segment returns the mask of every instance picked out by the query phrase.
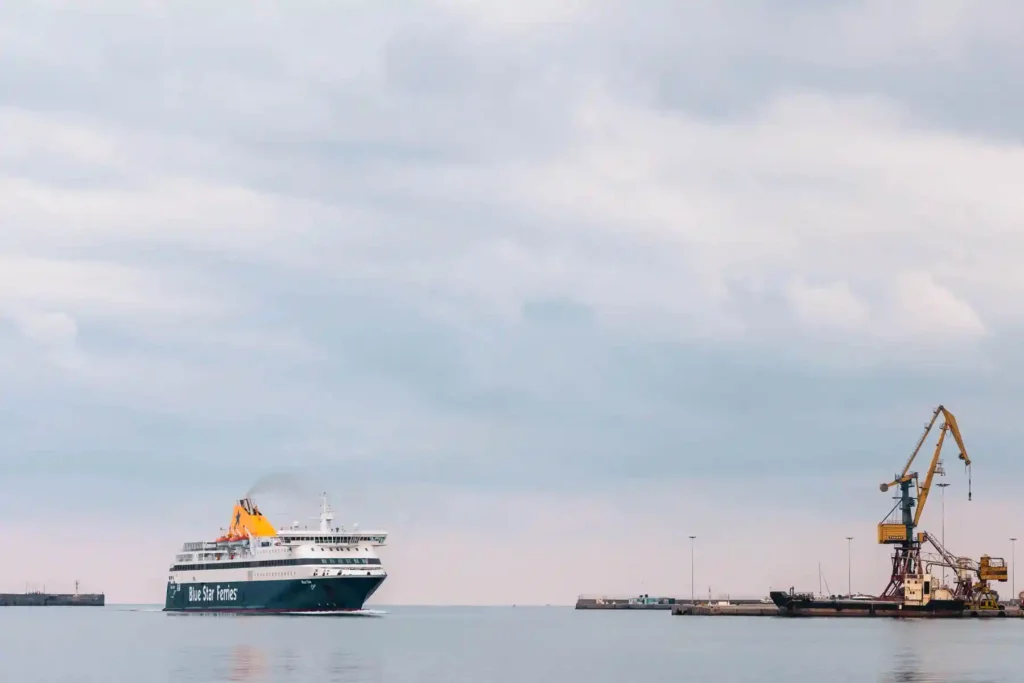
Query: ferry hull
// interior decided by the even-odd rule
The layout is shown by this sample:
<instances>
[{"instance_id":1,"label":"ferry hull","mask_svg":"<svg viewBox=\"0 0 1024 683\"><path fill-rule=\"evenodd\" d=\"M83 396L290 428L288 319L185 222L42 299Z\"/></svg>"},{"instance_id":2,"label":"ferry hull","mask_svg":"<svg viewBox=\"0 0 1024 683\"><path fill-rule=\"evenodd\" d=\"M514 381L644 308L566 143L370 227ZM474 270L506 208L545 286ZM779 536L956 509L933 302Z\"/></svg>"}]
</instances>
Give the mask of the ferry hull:
<instances>
[{"instance_id":1,"label":"ferry hull","mask_svg":"<svg viewBox=\"0 0 1024 683\"><path fill-rule=\"evenodd\" d=\"M208 583L168 584L164 611L174 612L276 613L295 612L339 612L360 610L386 578L385 577L341 577Z\"/></svg>"}]
</instances>

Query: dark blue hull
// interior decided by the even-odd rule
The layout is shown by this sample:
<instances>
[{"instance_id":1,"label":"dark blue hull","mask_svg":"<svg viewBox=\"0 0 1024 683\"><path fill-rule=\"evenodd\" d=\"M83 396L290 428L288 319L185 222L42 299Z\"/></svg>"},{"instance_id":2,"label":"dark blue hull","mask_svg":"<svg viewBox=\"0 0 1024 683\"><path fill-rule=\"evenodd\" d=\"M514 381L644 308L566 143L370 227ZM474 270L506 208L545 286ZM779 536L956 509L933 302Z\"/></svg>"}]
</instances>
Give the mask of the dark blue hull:
<instances>
[{"instance_id":1,"label":"dark blue hull","mask_svg":"<svg viewBox=\"0 0 1024 683\"><path fill-rule=\"evenodd\" d=\"M267 613L306 612L336 612L360 610L381 584L385 577L332 577L322 578L249 581L214 583L168 584L164 611L187 612Z\"/></svg>"}]
</instances>

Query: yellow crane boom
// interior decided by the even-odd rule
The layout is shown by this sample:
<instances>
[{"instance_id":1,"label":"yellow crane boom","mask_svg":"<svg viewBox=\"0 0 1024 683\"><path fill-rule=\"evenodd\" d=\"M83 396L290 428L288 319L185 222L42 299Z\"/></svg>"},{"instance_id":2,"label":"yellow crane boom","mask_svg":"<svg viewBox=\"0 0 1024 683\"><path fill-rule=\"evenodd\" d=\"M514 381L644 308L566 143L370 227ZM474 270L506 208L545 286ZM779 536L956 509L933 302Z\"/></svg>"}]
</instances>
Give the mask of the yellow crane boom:
<instances>
[{"instance_id":1,"label":"yellow crane boom","mask_svg":"<svg viewBox=\"0 0 1024 683\"><path fill-rule=\"evenodd\" d=\"M917 500L915 513L911 519L909 515L909 507L914 505L913 500L905 500L902 505L904 518L899 522L883 522L879 524L878 543L906 543L914 541L914 529L919 525L938 464L946 433L951 433L960 451L958 458L964 462L968 472L969 481L968 500L971 500L970 459L963 441L955 416L940 404L935 410L923 433L900 474L892 482L880 484L880 489L883 493L893 486L900 486L905 494L909 494L909 485L913 481ZM911 468L924 442L941 414L943 420L935 449L922 486L920 482L918 473Z\"/></svg>"}]
</instances>

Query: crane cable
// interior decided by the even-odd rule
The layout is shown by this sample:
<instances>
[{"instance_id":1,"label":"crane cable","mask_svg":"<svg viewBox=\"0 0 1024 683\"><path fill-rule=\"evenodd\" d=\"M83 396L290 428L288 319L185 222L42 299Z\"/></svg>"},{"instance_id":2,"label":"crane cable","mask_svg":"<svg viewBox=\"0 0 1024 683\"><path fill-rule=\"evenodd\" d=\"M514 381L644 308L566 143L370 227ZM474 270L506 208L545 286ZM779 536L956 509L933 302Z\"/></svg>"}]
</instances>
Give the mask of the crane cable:
<instances>
[{"instance_id":1,"label":"crane cable","mask_svg":"<svg viewBox=\"0 0 1024 683\"><path fill-rule=\"evenodd\" d=\"M971 481L971 465L967 463L966 468L968 476L968 480L969 484L968 489L968 500L970 501L972 500Z\"/></svg>"}]
</instances>

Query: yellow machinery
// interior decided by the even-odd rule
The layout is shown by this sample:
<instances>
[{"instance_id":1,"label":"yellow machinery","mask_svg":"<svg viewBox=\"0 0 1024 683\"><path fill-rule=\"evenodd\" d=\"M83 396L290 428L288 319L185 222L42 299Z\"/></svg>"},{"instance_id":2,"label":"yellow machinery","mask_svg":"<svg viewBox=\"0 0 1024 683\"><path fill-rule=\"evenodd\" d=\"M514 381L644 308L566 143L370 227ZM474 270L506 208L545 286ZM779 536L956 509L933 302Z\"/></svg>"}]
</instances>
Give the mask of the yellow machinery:
<instances>
[{"instance_id":1,"label":"yellow machinery","mask_svg":"<svg viewBox=\"0 0 1024 683\"><path fill-rule=\"evenodd\" d=\"M978 583L974 585L970 602L970 607L977 609L1000 609L998 592L989 587L988 582L993 581L1007 582L1008 578L1008 572L1006 564L1003 558L993 558L983 554L977 568Z\"/></svg>"},{"instance_id":2,"label":"yellow machinery","mask_svg":"<svg viewBox=\"0 0 1024 683\"><path fill-rule=\"evenodd\" d=\"M942 562L932 562L928 564L944 566L955 570L956 582L951 597L964 600L970 610L1000 610L998 593L988 585L990 581L1006 582L1008 578L1008 569L1004 559L983 555L978 563L966 557L957 557L950 553L935 536L924 531L920 536L934 547L942 558Z\"/></svg>"},{"instance_id":3,"label":"yellow machinery","mask_svg":"<svg viewBox=\"0 0 1024 683\"><path fill-rule=\"evenodd\" d=\"M1008 579L1008 569L1003 558L992 558L987 555L983 555L979 564L978 575L980 581L995 581L1006 582Z\"/></svg>"},{"instance_id":4,"label":"yellow machinery","mask_svg":"<svg viewBox=\"0 0 1024 683\"><path fill-rule=\"evenodd\" d=\"M968 455L955 417L944 406L939 405L935 410L923 433L900 474L896 475L892 482L880 484L880 490L885 493L890 487L899 486L900 496L887 519L878 524L878 544L897 545L893 558L891 579L881 598L902 599L905 579L909 576L918 577L922 574L920 551L923 534L916 533L938 464L946 433L951 433L960 451L958 458L965 463L969 477L968 500L971 500L970 477L971 460ZM922 484L916 471L910 470L924 442L940 415L943 419L934 453ZM912 484L916 495L911 495ZM898 509L899 517L895 517Z\"/></svg>"}]
</instances>

